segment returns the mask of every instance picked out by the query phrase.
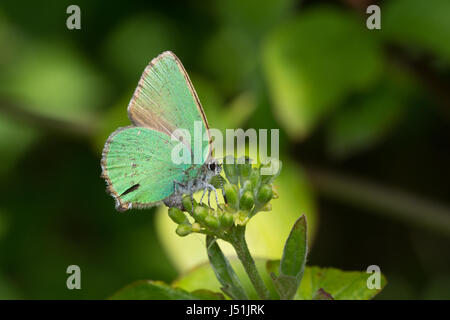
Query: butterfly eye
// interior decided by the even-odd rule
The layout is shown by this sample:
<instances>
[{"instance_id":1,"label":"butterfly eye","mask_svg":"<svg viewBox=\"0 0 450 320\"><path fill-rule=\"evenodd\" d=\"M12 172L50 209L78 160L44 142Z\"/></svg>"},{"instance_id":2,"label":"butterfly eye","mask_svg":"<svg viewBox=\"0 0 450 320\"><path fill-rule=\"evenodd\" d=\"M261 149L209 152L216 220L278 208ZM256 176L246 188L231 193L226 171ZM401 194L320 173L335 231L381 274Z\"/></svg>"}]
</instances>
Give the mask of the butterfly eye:
<instances>
[{"instance_id":1,"label":"butterfly eye","mask_svg":"<svg viewBox=\"0 0 450 320\"><path fill-rule=\"evenodd\" d=\"M208 166L209 169L214 172L216 168L216 164L213 162L214 163L210 163Z\"/></svg>"}]
</instances>

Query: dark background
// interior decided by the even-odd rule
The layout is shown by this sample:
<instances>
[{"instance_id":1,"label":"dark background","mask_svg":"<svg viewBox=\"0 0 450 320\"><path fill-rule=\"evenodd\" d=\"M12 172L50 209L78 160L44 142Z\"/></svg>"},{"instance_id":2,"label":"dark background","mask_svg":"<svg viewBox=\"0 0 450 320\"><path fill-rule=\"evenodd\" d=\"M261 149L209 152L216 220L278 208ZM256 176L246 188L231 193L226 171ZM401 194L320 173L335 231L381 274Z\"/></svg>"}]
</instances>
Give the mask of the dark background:
<instances>
[{"instance_id":1,"label":"dark background","mask_svg":"<svg viewBox=\"0 0 450 320\"><path fill-rule=\"evenodd\" d=\"M3 1L0 5L0 298L52 299L91 298L103 299L130 282L140 279L171 281L177 276L177 269L162 246L165 236L157 236L152 210L118 214L100 176L100 155L105 138L118 126L127 124L126 107L142 71L150 60L164 50L173 50L183 62L198 92L211 126L221 128L280 128L281 160L301 166L310 194L309 199L318 210L307 214L317 216L309 264L355 270L376 263L389 280L379 299L450 299L450 211L449 207L450 149L450 2L445 0L337 1L188 1L155 3L148 1L111 2L107 1ZM70 263L82 266L82 290L67 291L65 270ZM365 8L374 2L381 7L381 30L367 30ZM68 30L66 7L75 3L81 7L81 30ZM295 211L295 202L286 204Z\"/></svg>"}]
</instances>

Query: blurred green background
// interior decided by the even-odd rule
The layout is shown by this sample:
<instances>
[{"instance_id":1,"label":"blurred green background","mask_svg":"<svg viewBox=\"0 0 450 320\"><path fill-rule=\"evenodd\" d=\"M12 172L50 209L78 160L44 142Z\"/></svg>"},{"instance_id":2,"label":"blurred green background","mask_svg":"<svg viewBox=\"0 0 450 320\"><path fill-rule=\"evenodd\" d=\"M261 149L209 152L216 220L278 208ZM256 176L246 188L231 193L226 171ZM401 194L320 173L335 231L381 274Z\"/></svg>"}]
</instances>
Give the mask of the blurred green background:
<instances>
[{"instance_id":1,"label":"blurred green background","mask_svg":"<svg viewBox=\"0 0 450 320\"><path fill-rule=\"evenodd\" d=\"M259 256L275 257L294 218L306 212L313 242L308 264L363 271L371 264L379 265L389 282L378 299L450 299L450 18L450 0L331 1L253 0L167 2L133 1L117 3L108 1L1 1L0 8L0 299L103 299L130 282L143 278L172 282L180 272L202 260L202 238L183 248L183 239L174 236L175 226L157 209L118 214L100 176L100 155L105 138L119 126L127 125L126 107L142 71L151 59L165 50L173 50L182 61L198 92L212 128L280 128L280 159L286 164L279 180L280 199L273 201L275 211L260 215L252 228L261 237L251 238L250 247ZM366 29L366 6L375 3L381 6L381 30ZM81 267L82 290L66 289L66 268L73 263ZM81 30L66 29L66 8L72 3L81 7Z\"/></svg>"}]
</instances>

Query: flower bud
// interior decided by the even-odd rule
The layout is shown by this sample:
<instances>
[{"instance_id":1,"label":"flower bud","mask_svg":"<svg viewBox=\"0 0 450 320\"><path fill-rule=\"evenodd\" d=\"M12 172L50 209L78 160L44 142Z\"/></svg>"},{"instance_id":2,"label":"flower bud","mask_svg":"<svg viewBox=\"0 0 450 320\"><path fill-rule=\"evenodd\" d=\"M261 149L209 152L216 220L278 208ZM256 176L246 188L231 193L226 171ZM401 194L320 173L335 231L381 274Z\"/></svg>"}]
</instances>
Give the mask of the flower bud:
<instances>
[{"instance_id":1,"label":"flower bud","mask_svg":"<svg viewBox=\"0 0 450 320\"><path fill-rule=\"evenodd\" d=\"M168 214L169 216L175 223L180 224L187 222L188 222L188 220L186 216L180 209L173 207L168 210Z\"/></svg>"},{"instance_id":2,"label":"flower bud","mask_svg":"<svg viewBox=\"0 0 450 320\"><path fill-rule=\"evenodd\" d=\"M239 203L237 186L235 185L229 184L225 184L223 190L224 190L227 204L233 209L237 209L238 207L238 203Z\"/></svg>"},{"instance_id":3,"label":"flower bud","mask_svg":"<svg viewBox=\"0 0 450 320\"><path fill-rule=\"evenodd\" d=\"M191 225L187 224L181 224L177 226L176 232L177 234L182 237L187 236L188 234L192 233L192 229Z\"/></svg>"},{"instance_id":4,"label":"flower bud","mask_svg":"<svg viewBox=\"0 0 450 320\"><path fill-rule=\"evenodd\" d=\"M201 225L198 223L193 223L192 226L192 230L193 232L197 232L201 231Z\"/></svg>"},{"instance_id":5,"label":"flower bud","mask_svg":"<svg viewBox=\"0 0 450 320\"><path fill-rule=\"evenodd\" d=\"M249 210L253 207L254 203L254 198L252 192L248 191L247 191L245 192L244 192L240 200L240 209L245 210Z\"/></svg>"},{"instance_id":6,"label":"flower bud","mask_svg":"<svg viewBox=\"0 0 450 320\"><path fill-rule=\"evenodd\" d=\"M234 219L233 214L226 212L224 212L220 217L220 223L222 227L227 228L231 227L234 223Z\"/></svg>"},{"instance_id":7,"label":"flower bud","mask_svg":"<svg viewBox=\"0 0 450 320\"><path fill-rule=\"evenodd\" d=\"M272 186L273 195L273 199L278 199L279 197L278 189L276 187Z\"/></svg>"},{"instance_id":8,"label":"flower bud","mask_svg":"<svg viewBox=\"0 0 450 320\"><path fill-rule=\"evenodd\" d=\"M253 193L253 187L251 181L248 180L244 182L241 188L241 192L244 193L248 191L252 193Z\"/></svg>"},{"instance_id":9,"label":"flower bud","mask_svg":"<svg viewBox=\"0 0 450 320\"><path fill-rule=\"evenodd\" d=\"M247 214L248 213L244 211L240 211L238 212L237 212L235 217L236 217L235 221L237 225L239 225L243 226L248 222L249 218Z\"/></svg>"},{"instance_id":10,"label":"flower bud","mask_svg":"<svg viewBox=\"0 0 450 320\"><path fill-rule=\"evenodd\" d=\"M260 176L259 171L255 169L256 170L252 170L251 174L250 172L249 180L253 189L257 187L259 185L260 181Z\"/></svg>"},{"instance_id":11,"label":"flower bud","mask_svg":"<svg viewBox=\"0 0 450 320\"><path fill-rule=\"evenodd\" d=\"M196 205L196 201L192 199L191 198L189 195L184 195L182 199L182 203L185 211L190 212L192 212L192 205L194 202L194 208Z\"/></svg>"},{"instance_id":12,"label":"flower bud","mask_svg":"<svg viewBox=\"0 0 450 320\"><path fill-rule=\"evenodd\" d=\"M205 222L205 218L208 216L209 210L206 208L202 206L196 206L194 210L193 215L196 221L203 222Z\"/></svg>"},{"instance_id":13,"label":"flower bud","mask_svg":"<svg viewBox=\"0 0 450 320\"><path fill-rule=\"evenodd\" d=\"M272 199L273 195L272 187L270 185L266 184L262 185L258 192L257 197L258 202L263 204L268 202Z\"/></svg>"},{"instance_id":14,"label":"flower bud","mask_svg":"<svg viewBox=\"0 0 450 320\"><path fill-rule=\"evenodd\" d=\"M229 182L233 184L237 184L238 182L238 172L236 164L236 160L233 156L228 156L224 158L223 167L224 172Z\"/></svg>"},{"instance_id":15,"label":"flower bud","mask_svg":"<svg viewBox=\"0 0 450 320\"><path fill-rule=\"evenodd\" d=\"M252 169L252 166L248 159L246 159L244 164L239 164L239 171L241 179L241 183L243 181L246 181L249 177L251 173Z\"/></svg>"},{"instance_id":16,"label":"flower bud","mask_svg":"<svg viewBox=\"0 0 450 320\"><path fill-rule=\"evenodd\" d=\"M215 229L219 228L220 222L219 224L219 219L217 217L210 215L209 215L205 217L204 222L208 227Z\"/></svg>"},{"instance_id":17,"label":"flower bud","mask_svg":"<svg viewBox=\"0 0 450 320\"><path fill-rule=\"evenodd\" d=\"M272 204L270 203L266 203L261 209L260 211L267 211L265 212L269 211L272 211Z\"/></svg>"}]
</instances>

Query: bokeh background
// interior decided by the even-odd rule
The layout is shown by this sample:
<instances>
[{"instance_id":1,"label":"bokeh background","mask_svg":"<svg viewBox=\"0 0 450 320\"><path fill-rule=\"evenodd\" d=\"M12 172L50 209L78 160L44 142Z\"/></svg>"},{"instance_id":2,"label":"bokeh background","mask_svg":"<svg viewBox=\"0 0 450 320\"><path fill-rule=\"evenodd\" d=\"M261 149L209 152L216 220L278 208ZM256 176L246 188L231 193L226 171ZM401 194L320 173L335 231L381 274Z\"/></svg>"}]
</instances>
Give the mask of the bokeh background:
<instances>
[{"instance_id":1,"label":"bokeh background","mask_svg":"<svg viewBox=\"0 0 450 320\"><path fill-rule=\"evenodd\" d=\"M312 244L308 264L363 271L370 265L377 264L390 282L377 299L450 299L450 18L449 0L330 1L254 0L161 2L141 1L116 2L106 1L1 1L0 6L0 299L103 299L130 282L141 279L173 281L179 273L204 258L202 239L186 240L174 236L175 226L157 209L118 214L100 176L100 155L105 138L119 126L127 125L126 107L142 71L150 60L164 50L172 50L182 60L198 92L212 128L280 128L280 154L285 165L279 180L280 195L271 213L260 214L252 227L251 249L259 256L276 257L293 221L302 213L307 213ZM382 30L367 30L365 7L375 3L381 7ZM73 263L81 267L82 290L66 289L66 268ZM81 30L66 29L66 8L72 3L81 6Z\"/></svg>"}]
</instances>

